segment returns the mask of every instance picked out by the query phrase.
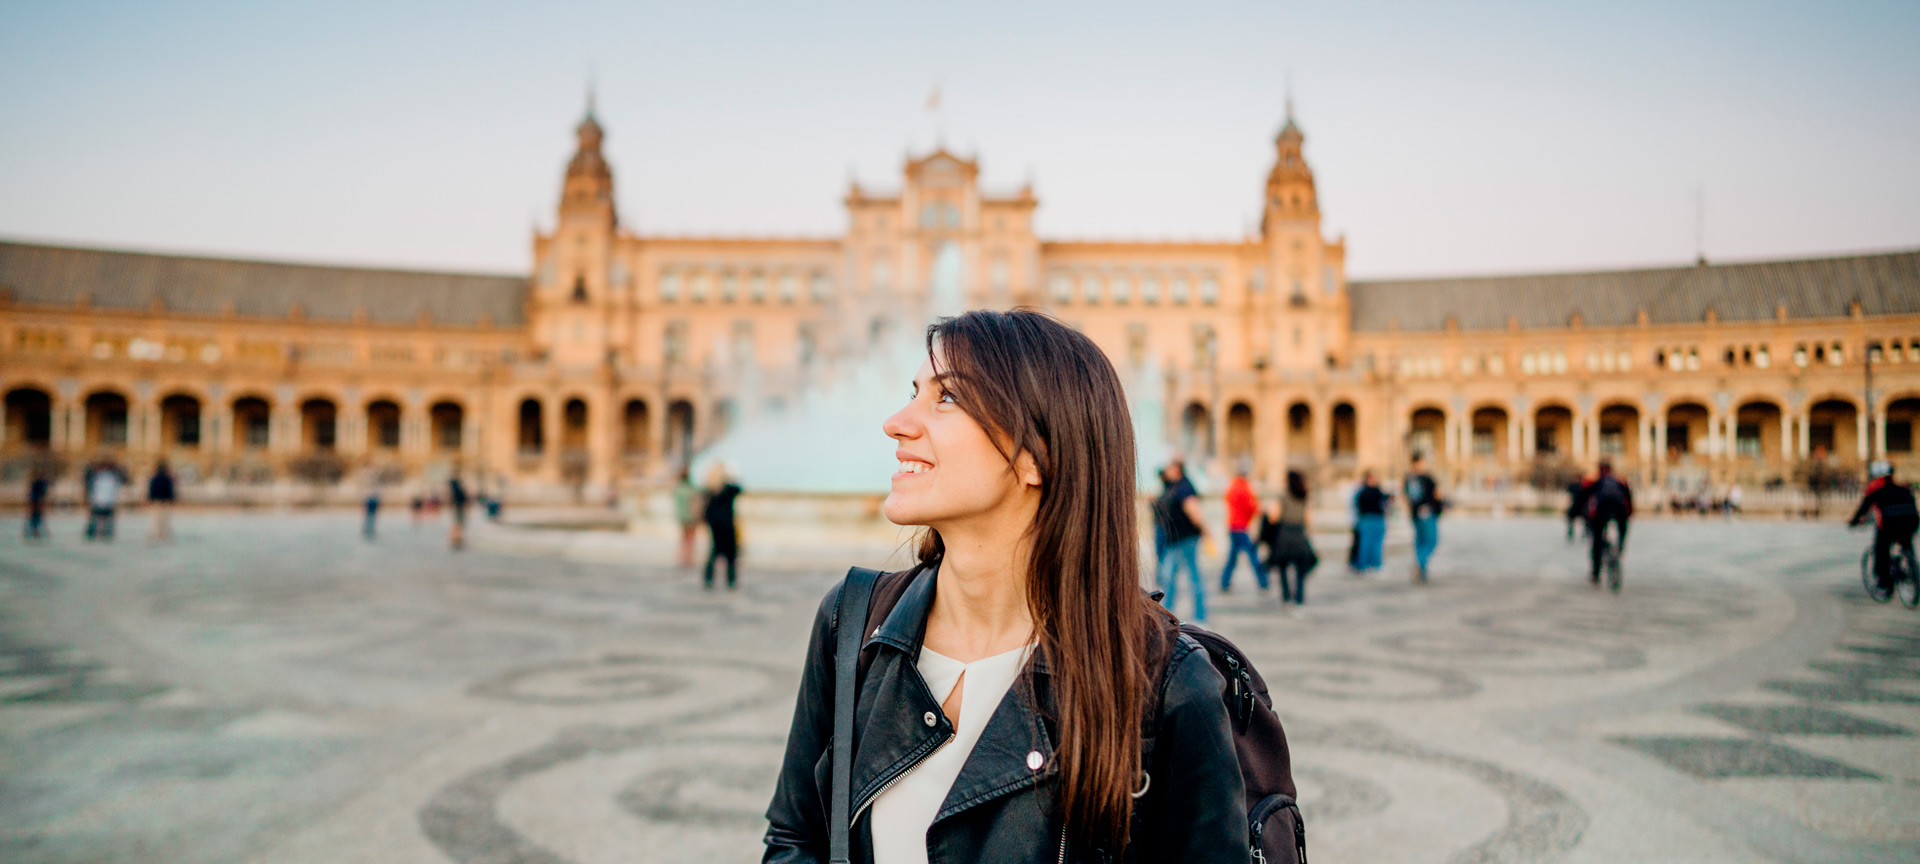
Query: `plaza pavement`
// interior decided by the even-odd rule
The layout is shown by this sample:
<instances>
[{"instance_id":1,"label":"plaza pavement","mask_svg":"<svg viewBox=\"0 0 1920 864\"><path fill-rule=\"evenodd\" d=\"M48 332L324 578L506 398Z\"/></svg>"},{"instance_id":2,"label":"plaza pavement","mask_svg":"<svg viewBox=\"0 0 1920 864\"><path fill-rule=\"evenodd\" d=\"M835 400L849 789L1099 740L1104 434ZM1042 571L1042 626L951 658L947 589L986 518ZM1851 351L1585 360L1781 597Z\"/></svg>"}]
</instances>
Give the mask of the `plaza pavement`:
<instances>
[{"instance_id":1,"label":"plaza pavement","mask_svg":"<svg viewBox=\"0 0 1920 864\"><path fill-rule=\"evenodd\" d=\"M55 518L52 542L24 546L14 519L0 533L0 862L607 862L755 860L812 610L846 563L878 563L889 544L762 540L737 592L703 593L694 575L652 562L663 550L604 535L558 535L480 524L472 550L448 552L442 522L411 528L402 513L369 545L347 513L182 514L176 544L150 547L135 515L112 546L81 543L77 518ZM1404 552L1390 554L1386 574L1354 580L1328 555L1302 612L1283 611L1241 573L1236 591L1212 597L1214 626L1240 642L1267 676L1291 736L1314 862L1920 861L1920 613L1863 599L1856 564L1867 537L1826 523L1649 521L1634 528L1621 596L1592 591L1555 521L1448 519L1431 586L1409 585Z\"/></svg>"}]
</instances>

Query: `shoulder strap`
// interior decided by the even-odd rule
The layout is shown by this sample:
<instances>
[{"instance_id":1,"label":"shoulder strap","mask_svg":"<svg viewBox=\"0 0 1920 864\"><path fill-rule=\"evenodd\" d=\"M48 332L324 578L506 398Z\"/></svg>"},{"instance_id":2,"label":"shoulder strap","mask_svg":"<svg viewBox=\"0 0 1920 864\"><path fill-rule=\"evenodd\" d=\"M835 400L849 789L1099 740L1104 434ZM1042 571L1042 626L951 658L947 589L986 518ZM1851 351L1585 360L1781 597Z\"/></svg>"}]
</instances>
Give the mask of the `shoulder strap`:
<instances>
[{"instance_id":1,"label":"shoulder strap","mask_svg":"<svg viewBox=\"0 0 1920 864\"><path fill-rule=\"evenodd\" d=\"M856 567L850 569L842 585L836 616L834 715L830 817L830 861L834 864L847 864L850 860L850 807L854 712L857 695L857 663L864 635L863 626L874 586L880 574L875 570Z\"/></svg>"}]
</instances>

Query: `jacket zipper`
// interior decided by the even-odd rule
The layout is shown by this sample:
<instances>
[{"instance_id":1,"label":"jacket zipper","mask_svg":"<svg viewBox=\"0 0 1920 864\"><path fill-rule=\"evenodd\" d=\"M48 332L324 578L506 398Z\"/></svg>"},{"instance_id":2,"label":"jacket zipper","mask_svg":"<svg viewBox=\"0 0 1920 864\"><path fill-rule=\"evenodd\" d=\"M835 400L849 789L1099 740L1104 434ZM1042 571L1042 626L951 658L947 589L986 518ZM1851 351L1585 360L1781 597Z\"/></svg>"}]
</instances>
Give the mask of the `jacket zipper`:
<instances>
[{"instance_id":1,"label":"jacket zipper","mask_svg":"<svg viewBox=\"0 0 1920 864\"><path fill-rule=\"evenodd\" d=\"M887 780L878 791L865 802L853 813L849 820L849 827L857 823L861 815L889 788L920 762L957 737L957 733L951 735L944 741L931 750L927 754L906 767Z\"/></svg>"},{"instance_id":2,"label":"jacket zipper","mask_svg":"<svg viewBox=\"0 0 1920 864\"><path fill-rule=\"evenodd\" d=\"M1058 860L1058 864L1066 864L1067 848L1067 839L1066 828L1063 826L1060 833L1060 838Z\"/></svg>"}]
</instances>

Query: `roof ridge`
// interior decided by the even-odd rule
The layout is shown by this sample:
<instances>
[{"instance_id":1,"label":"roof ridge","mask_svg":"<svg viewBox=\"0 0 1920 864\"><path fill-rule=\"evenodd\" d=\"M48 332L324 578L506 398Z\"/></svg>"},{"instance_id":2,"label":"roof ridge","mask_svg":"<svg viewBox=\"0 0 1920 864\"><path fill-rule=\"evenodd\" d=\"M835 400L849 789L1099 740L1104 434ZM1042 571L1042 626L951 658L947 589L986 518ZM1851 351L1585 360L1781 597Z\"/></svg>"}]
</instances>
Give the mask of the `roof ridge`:
<instances>
[{"instance_id":1,"label":"roof ridge","mask_svg":"<svg viewBox=\"0 0 1920 864\"><path fill-rule=\"evenodd\" d=\"M233 264L386 274L512 279L523 280L528 276L518 273L442 270L394 266L360 265L290 260L280 260L122 248L118 249L64 243L33 241L0 237L0 246L63 252L134 257L220 264Z\"/></svg>"}]
</instances>

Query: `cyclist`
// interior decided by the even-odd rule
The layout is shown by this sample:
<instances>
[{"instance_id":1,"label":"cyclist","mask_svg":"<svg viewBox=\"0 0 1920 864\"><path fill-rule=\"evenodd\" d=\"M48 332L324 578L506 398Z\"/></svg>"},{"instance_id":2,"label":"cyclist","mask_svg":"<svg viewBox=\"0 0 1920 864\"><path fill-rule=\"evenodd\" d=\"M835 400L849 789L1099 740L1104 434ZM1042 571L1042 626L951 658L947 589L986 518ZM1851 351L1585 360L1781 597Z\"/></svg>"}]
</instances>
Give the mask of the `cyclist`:
<instances>
[{"instance_id":1,"label":"cyclist","mask_svg":"<svg viewBox=\"0 0 1920 864\"><path fill-rule=\"evenodd\" d=\"M1606 529L1610 521L1618 526L1618 542L1617 553L1623 553L1628 531L1628 523L1633 511L1632 494L1627 484L1614 473L1610 461L1598 462L1596 475L1581 488L1580 498L1585 505L1591 552L1591 583L1599 585L1606 541Z\"/></svg>"},{"instance_id":2,"label":"cyclist","mask_svg":"<svg viewBox=\"0 0 1920 864\"><path fill-rule=\"evenodd\" d=\"M1849 522L1849 527L1861 524L1870 509L1875 520L1874 554L1874 572L1882 592L1891 592L1891 549L1895 544L1910 552L1916 527L1920 527L1920 509L1916 508L1915 496L1910 488L1896 481L1892 464L1883 460L1872 463L1869 470L1871 480L1865 490L1862 501Z\"/></svg>"}]
</instances>

